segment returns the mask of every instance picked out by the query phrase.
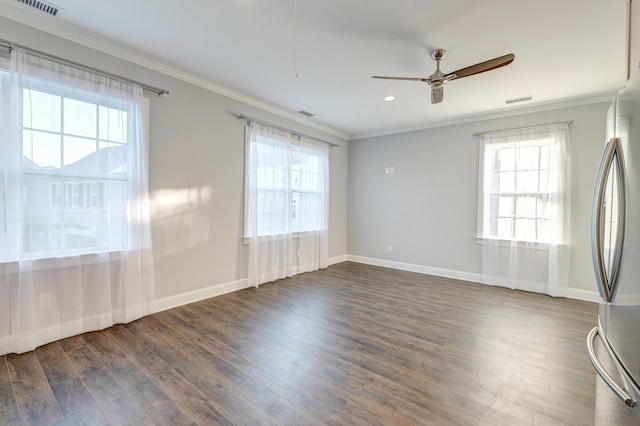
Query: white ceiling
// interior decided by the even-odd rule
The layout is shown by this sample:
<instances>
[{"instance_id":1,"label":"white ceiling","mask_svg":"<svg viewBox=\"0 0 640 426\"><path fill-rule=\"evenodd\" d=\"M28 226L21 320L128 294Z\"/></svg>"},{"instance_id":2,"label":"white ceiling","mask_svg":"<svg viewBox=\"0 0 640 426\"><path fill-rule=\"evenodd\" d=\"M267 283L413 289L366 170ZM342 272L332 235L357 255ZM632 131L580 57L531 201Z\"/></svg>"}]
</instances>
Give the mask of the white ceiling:
<instances>
[{"instance_id":1,"label":"white ceiling","mask_svg":"<svg viewBox=\"0 0 640 426\"><path fill-rule=\"evenodd\" d=\"M310 120L320 126L328 126L352 138L434 126L511 113L518 108L581 103L609 97L624 83L626 66L626 22L627 0L383 0L297 0L297 12L294 16L294 0L110 0L106 1L51 0L64 10L53 19L14 0L0 0L0 14L27 24L50 23L69 30L58 33L97 36L118 47L149 58L181 72L286 112L305 110L316 115ZM515 61L506 67L446 84L443 104L432 105L426 83L370 79L372 75L427 77L436 67L428 53L435 48L448 49L442 67L444 73L509 53L515 53ZM507 106L504 100L532 94L533 101ZM383 102L385 95L395 95L395 102Z\"/></svg>"}]
</instances>

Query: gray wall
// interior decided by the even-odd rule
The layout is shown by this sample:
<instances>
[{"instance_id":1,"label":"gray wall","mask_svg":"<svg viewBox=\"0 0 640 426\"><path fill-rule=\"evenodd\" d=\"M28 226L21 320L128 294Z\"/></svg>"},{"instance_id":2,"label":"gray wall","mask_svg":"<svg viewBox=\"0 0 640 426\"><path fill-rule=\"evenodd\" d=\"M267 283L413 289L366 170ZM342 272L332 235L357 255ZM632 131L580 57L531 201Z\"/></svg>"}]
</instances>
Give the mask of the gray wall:
<instances>
[{"instance_id":1,"label":"gray wall","mask_svg":"<svg viewBox=\"0 0 640 426\"><path fill-rule=\"evenodd\" d=\"M571 182L571 248L570 285L574 297L586 296L580 290L595 291L595 281L591 264L590 239L590 213L593 189L601 155L604 145L604 126L608 103L599 103L425 130L351 141L349 149L349 192L348 253L366 262L402 266L420 270L416 266L450 276L472 279L481 273L481 250L475 239L476 234L478 165L478 143L474 132L573 120L570 130ZM394 174L385 174L386 167L394 167ZM387 251L390 244L393 252Z\"/></svg>"},{"instance_id":2,"label":"gray wall","mask_svg":"<svg viewBox=\"0 0 640 426\"><path fill-rule=\"evenodd\" d=\"M246 279L246 248L242 239L243 207L244 122L237 120L230 112L246 114L339 144L330 154L330 214L329 257L341 259L347 254L347 190L348 142L344 140L171 77L50 35L0 16L0 38L169 90L171 95L150 97L150 189L152 209L152 226L156 271L156 300Z\"/></svg>"},{"instance_id":3,"label":"gray wall","mask_svg":"<svg viewBox=\"0 0 640 426\"><path fill-rule=\"evenodd\" d=\"M170 96L150 97L150 189L154 208L152 220L154 248L156 256L156 299L167 298L245 279L246 248L242 241L243 124L228 113L243 113L338 143L340 147L331 149L331 187L329 256L337 261L349 257L363 261L383 261L392 266L416 265L435 272L471 279L480 274L480 249L475 240L476 231L478 148L473 132L570 120L576 121L571 127L572 215L571 262L571 287L577 291L595 291L589 247L591 196L603 144L606 103L574 107L347 142L336 137L185 82L0 17L0 38L8 40L170 90ZM394 167L394 174L385 174L385 167Z\"/></svg>"}]
</instances>

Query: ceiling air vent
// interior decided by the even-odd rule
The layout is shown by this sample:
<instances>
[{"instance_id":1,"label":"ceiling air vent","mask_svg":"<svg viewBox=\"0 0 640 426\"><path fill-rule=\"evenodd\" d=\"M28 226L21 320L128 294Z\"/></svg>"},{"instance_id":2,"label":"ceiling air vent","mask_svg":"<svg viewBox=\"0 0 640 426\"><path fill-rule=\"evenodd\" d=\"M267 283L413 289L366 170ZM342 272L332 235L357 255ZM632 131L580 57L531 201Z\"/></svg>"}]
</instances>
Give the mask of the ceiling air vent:
<instances>
[{"instance_id":1,"label":"ceiling air vent","mask_svg":"<svg viewBox=\"0 0 640 426\"><path fill-rule=\"evenodd\" d=\"M37 9L52 16L56 16L62 9L59 7L49 3L41 1L35 0L17 0L24 4Z\"/></svg>"},{"instance_id":2,"label":"ceiling air vent","mask_svg":"<svg viewBox=\"0 0 640 426\"><path fill-rule=\"evenodd\" d=\"M312 117L315 115L311 113L304 110L301 110L296 112L307 117Z\"/></svg>"},{"instance_id":3,"label":"ceiling air vent","mask_svg":"<svg viewBox=\"0 0 640 426\"><path fill-rule=\"evenodd\" d=\"M529 101L531 101L533 98L532 94L527 96L523 96L515 98L507 99L504 101L506 105L517 103Z\"/></svg>"}]
</instances>

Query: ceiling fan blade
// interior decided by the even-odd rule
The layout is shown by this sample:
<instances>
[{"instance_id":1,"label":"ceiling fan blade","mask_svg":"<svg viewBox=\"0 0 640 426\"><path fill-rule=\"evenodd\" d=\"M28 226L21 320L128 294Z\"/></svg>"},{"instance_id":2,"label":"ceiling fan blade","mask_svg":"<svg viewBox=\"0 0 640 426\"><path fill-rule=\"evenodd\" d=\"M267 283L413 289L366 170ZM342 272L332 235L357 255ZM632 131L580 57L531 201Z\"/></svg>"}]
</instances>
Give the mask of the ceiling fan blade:
<instances>
[{"instance_id":1,"label":"ceiling fan blade","mask_svg":"<svg viewBox=\"0 0 640 426\"><path fill-rule=\"evenodd\" d=\"M441 86L436 88L432 88L431 93L431 100L432 104L434 104L442 102L443 98L443 90L444 88L445 87Z\"/></svg>"},{"instance_id":2,"label":"ceiling fan blade","mask_svg":"<svg viewBox=\"0 0 640 426\"><path fill-rule=\"evenodd\" d=\"M428 79L424 78L419 78L403 77L399 77L379 76L372 76L372 78L380 79L399 80L417 81L428 82Z\"/></svg>"},{"instance_id":3,"label":"ceiling fan blade","mask_svg":"<svg viewBox=\"0 0 640 426\"><path fill-rule=\"evenodd\" d=\"M455 74L457 79L477 74L499 68L507 65L511 63L515 58L514 54L508 54L503 56L460 69L449 74Z\"/></svg>"}]
</instances>

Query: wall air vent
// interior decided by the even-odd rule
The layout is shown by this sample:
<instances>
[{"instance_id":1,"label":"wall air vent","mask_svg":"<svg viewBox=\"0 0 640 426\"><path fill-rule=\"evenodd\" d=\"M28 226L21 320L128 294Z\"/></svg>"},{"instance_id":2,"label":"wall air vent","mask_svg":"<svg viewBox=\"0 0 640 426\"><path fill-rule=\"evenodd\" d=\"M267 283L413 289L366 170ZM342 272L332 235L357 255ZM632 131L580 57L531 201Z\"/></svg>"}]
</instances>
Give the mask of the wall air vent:
<instances>
[{"instance_id":1,"label":"wall air vent","mask_svg":"<svg viewBox=\"0 0 640 426\"><path fill-rule=\"evenodd\" d=\"M523 96L515 98L507 99L504 101L506 105L517 103L529 101L531 101L533 98L532 94L527 96Z\"/></svg>"},{"instance_id":2,"label":"wall air vent","mask_svg":"<svg viewBox=\"0 0 640 426\"><path fill-rule=\"evenodd\" d=\"M43 1L33 0L17 0L24 4L37 9L52 16L56 16L62 9L59 7L49 3Z\"/></svg>"},{"instance_id":3,"label":"wall air vent","mask_svg":"<svg viewBox=\"0 0 640 426\"><path fill-rule=\"evenodd\" d=\"M296 112L307 117L312 117L315 115L311 113L303 110L298 111Z\"/></svg>"}]
</instances>

